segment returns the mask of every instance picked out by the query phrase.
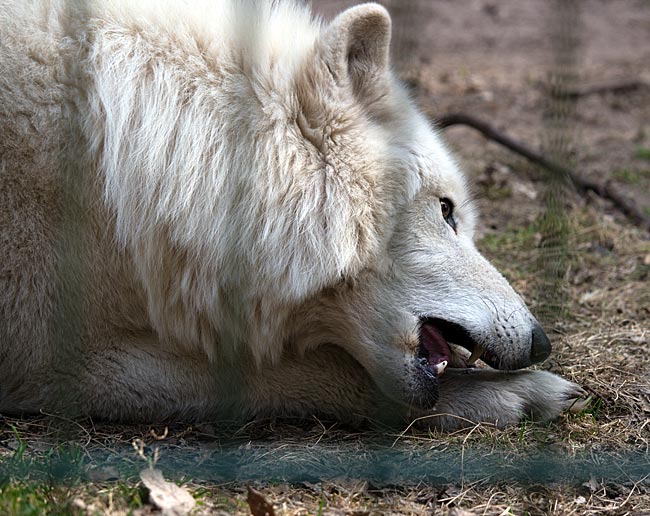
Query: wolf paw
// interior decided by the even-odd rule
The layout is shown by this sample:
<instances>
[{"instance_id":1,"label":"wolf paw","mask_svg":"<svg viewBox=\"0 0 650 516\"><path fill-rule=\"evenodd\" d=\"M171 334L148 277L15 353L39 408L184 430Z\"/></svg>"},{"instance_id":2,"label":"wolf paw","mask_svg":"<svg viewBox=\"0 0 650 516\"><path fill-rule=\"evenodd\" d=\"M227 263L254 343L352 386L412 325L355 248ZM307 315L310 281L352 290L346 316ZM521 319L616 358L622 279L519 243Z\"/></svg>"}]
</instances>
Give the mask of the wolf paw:
<instances>
[{"instance_id":1,"label":"wolf paw","mask_svg":"<svg viewBox=\"0 0 650 516\"><path fill-rule=\"evenodd\" d=\"M535 421L547 421L557 418L561 413L569 411L575 413L582 411L588 404L587 393L579 386L555 374L544 371L528 371L521 389L517 392L524 402L524 411L525 415Z\"/></svg>"},{"instance_id":2,"label":"wolf paw","mask_svg":"<svg viewBox=\"0 0 650 516\"><path fill-rule=\"evenodd\" d=\"M424 424L444 429L450 430L480 422L486 422L502 427L517 423L523 419L529 418L535 421L548 421L556 418L565 411L581 411L586 405L585 393L581 387L557 375L544 371L533 371L527 370L507 372L488 369L486 370L451 370L445 373L440 384L440 398L433 413L423 419Z\"/></svg>"}]
</instances>

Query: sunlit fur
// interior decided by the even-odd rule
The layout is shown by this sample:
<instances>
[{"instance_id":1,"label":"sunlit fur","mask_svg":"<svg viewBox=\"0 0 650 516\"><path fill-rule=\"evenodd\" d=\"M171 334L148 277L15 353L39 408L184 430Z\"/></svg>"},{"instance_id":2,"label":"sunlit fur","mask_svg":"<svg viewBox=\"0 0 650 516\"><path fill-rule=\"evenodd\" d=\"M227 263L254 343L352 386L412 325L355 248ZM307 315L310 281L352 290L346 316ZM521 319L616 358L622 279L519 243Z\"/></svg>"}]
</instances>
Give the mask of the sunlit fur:
<instances>
[{"instance_id":1,"label":"sunlit fur","mask_svg":"<svg viewBox=\"0 0 650 516\"><path fill-rule=\"evenodd\" d=\"M304 6L288 2L144 0L58 0L29 2L0 0L0 323L0 411L19 412L44 408L122 420L323 413L335 417L380 416L383 397L408 413L424 393L415 369L420 316L438 317L463 325L510 370L528 364L532 315L504 279L477 251L472 241L475 214L465 180L439 138L392 75L387 61L391 22L385 9L370 3L344 12L329 25L313 18ZM453 371L440 380L439 410L469 417L512 422L531 409L552 418L579 393L573 385L551 374L486 372L455 381ZM454 202L457 234L443 221L439 203L444 196ZM458 404L463 391L475 393Z\"/></svg>"}]
</instances>

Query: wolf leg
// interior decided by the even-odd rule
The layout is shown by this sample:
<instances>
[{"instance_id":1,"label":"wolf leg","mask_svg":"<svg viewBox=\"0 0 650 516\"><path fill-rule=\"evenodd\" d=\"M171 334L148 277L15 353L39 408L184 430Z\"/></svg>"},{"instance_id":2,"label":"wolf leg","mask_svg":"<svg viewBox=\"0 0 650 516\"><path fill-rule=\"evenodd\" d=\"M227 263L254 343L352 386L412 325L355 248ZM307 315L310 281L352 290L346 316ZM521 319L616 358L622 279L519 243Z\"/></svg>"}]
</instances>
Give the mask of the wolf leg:
<instances>
[{"instance_id":1,"label":"wolf leg","mask_svg":"<svg viewBox=\"0 0 650 516\"><path fill-rule=\"evenodd\" d=\"M579 386L549 372L533 370L513 371L500 371L489 369L480 369L460 370L448 369L440 379L440 398L432 415L423 417L422 422L429 426L449 430L471 425L478 422L489 422L501 427L518 422L525 417L538 421L552 420L576 404L580 404L580 399L585 393Z\"/></svg>"},{"instance_id":2,"label":"wolf leg","mask_svg":"<svg viewBox=\"0 0 650 516\"><path fill-rule=\"evenodd\" d=\"M0 413L13 414L47 412L72 417L88 416L101 420L150 423L174 419L188 421L204 419L236 422L244 422L257 417L285 416L306 417L317 416L358 423L375 410L378 398L373 396L372 382L358 363L338 348L322 347L303 356L286 354L278 365L257 367L251 357L239 356L212 363L202 354L191 355L185 350L174 351L164 346L153 336L94 342L91 349L71 348L59 351L56 356L13 372L10 378L0 379Z\"/></svg>"},{"instance_id":3,"label":"wolf leg","mask_svg":"<svg viewBox=\"0 0 650 516\"><path fill-rule=\"evenodd\" d=\"M79 348L58 349L57 354L13 373L11 377L0 379L0 412L10 414L50 412L70 417L90 416L97 419L127 422L154 422L171 418L196 419L212 412L216 396L216 385L207 360L201 356L188 356L187 352L177 354L167 349L152 336L136 338L112 338L102 342L94 342L91 349Z\"/></svg>"},{"instance_id":4,"label":"wolf leg","mask_svg":"<svg viewBox=\"0 0 650 516\"><path fill-rule=\"evenodd\" d=\"M302 356L287 354L278 365L260 370L249 376L247 400L250 415L257 417L273 416L318 417L329 418L348 423L356 424L378 413L378 402L382 397L363 368L347 353L335 346L323 346Z\"/></svg>"}]
</instances>

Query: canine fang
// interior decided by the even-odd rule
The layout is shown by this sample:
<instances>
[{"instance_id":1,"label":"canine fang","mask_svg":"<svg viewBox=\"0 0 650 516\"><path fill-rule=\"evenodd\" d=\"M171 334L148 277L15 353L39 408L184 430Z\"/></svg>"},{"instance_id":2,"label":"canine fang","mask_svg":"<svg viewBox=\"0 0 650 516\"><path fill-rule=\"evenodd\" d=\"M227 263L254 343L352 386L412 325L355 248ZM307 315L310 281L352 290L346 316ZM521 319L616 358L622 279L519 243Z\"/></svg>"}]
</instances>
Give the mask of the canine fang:
<instances>
[{"instance_id":1,"label":"canine fang","mask_svg":"<svg viewBox=\"0 0 650 516\"><path fill-rule=\"evenodd\" d=\"M467 362L468 365L473 365L476 361L484 352L484 351L481 346L477 344L474 349L468 361Z\"/></svg>"}]
</instances>

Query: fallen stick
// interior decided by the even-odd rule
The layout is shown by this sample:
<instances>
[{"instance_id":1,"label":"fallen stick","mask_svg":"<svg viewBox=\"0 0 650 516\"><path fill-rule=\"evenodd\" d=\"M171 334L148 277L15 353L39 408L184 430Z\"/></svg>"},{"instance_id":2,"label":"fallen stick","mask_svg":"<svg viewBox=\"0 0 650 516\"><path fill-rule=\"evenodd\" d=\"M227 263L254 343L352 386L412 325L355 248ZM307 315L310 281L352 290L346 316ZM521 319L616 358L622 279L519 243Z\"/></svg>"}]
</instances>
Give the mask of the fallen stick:
<instances>
[{"instance_id":1,"label":"fallen stick","mask_svg":"<svg viewBox=\"0 0 650 516\"><path fill-rule=\"evenodd\" d=\"M622 192L610 181L600 183L581 177L572 170L545 157L538 152L504 134L486 122L467 114L461 113L451 113L435 119L437 126L443 129L455 125L464 125L475 129L489 139L494 141L548 170L566 177L582 192L592 191L601 197L609 200L623 213L646 230L650 230L650 216L634 203L630 202Z\"/></svg>"},{"instance_id":2,"label":"fallen stick","mask_svg":"<svg viewBox=\"0 0 650 516\"><path fill-rule=\"evenodd\" d=\"M649 86L648 83L638 78L623 79L596 83L580 85L570 88L563 89L560 93L560 96L565 96L571 98L578 98L598 94L609 93L622 94Z\"/></svg>"}]
</instances>

